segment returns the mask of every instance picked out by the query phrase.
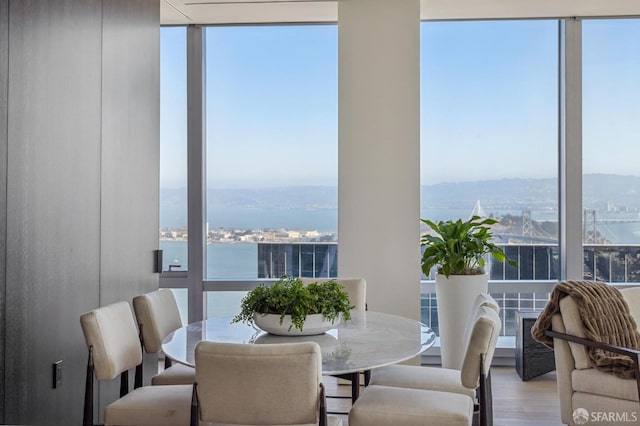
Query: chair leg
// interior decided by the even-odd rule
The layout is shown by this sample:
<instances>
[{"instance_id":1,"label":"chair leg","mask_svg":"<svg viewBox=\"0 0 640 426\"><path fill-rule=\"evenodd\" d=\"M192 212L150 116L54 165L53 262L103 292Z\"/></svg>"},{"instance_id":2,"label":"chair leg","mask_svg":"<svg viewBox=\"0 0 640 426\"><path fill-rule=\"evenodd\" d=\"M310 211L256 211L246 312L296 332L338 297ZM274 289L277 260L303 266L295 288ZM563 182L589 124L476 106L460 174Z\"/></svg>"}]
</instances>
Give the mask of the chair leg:
<instances>
[{"instance_id":1,"label":"chair leg","mask_svg":"<svg viewBox=\"0 0 640 426\"><path fill-rule=\"evenodd\" d=\"M486 376L481 371L480 377L479 400L480 409L479 407L480 426L493 426L493 414L492 399L491 380L490 369L486 375Z\"/></svg>"},{"instance_id":2,"label":"chair leg","mask_svg":"<svg viewBox=\"0 0 640 426\"><path fill-rule=\"evenodd\" d=\"M121 373L120 380L120 397L122 397L126 395L129 391L129 372L130 371L126 370Z\"/></svg>"},{"instance_id":3,"label":"chair leg","mask_svg":"<svg viewBox=\"0 0 640 426\"><path fill-rule=\"evenodd\" d=\"M141 362L141 363L137 365L135 369L134 384L134 389L136 389L142 386L143 378L143 362ZM143 355L144 357L144 350L142 330L143 326L142 324L139 324L139 338Z\"/></svg>"},{"instance_id":4,"label":"chair leg","mask_svg":"<svg viewBox=\"0 0 640 426\"><path fill-rule=\"evenodd\" d=\"M92 352L93 352L93 347L90 345L89 350L86 375L85 394L84 404L83 421L83 426L93 426L93 384L94 368Z\"/></svg>"},{"instance_id":5,"label":"chair leg","mask_svg":"<svg viewBox=\"0 0 640 426\"><path fill-rule=\"evenodd\" d=\"M472 419L472 426L480 426L481 424L481 413L480 402L475 402L474 405ZM476 389L476 401L480 401L479 394L479 389Z\"/></svg>"},{"instance_id":6,"label":"chair leg","mask_svg":"<svg viewBox=\"0 0 640 426\"><path fill-rule=\"evenodd\" d=\"M197 395L197 385L195 382L193 386L191 406L190 419L190 426L198 426L199 422L199 405Z\"/></svg>"},{"instance_id":7,"label":"chair leg","mask_svg":"<svg viewBox=\"0 0 640 426\"><path fill-rule=\"evenodd\" d=\"M172 361L169 357L165 355L164 364L164 368L167 369L171 367L172 365Z\"/></svg>"},{"instance_id":8,"label":"chair leg","mask_svg":"<svg viewBox=\"0 0 640 426\"><path fill-rule=\"evenodd\" d=\"M143 362L141 362L141 363L137 365L135 369L134 388L136 389L142 387L143 375Z\"/></svg>"},{"instance_id":9,"label":"chair leg","mask_svg":"<svg viewBox=\"0 0 640 426\"><path fill-rule=\"evenodd\" d=\"M320 383L320 394L319 417L319 426L326 426L327 424L327 412L326 399L324 387L323 383Z\"/></svg>"}]
</instances>

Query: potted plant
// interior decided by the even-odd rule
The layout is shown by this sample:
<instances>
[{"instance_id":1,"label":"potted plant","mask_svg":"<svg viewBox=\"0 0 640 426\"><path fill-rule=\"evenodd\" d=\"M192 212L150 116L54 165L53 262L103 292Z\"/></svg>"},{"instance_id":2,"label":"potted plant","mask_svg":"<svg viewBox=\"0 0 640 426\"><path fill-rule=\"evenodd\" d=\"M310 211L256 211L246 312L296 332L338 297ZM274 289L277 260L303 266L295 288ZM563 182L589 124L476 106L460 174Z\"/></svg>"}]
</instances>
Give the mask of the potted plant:
<instances>
[{"instance_id":1,"label":"potted plant","mask_svg":"<svg viewBox=\"0 0 640 426\"><path fill-rule=\"evenodd\" d=\"M241 311L233 318L232 322L244 322L250 324L254 324L260 328L273 334L290 335L301 335L320 334L337 325L341 319L347 320L351 318L350 311L353 307L342 285L333 280L317 283L304 284L301 279L284 276L270 286L262 285L248 292L241 302Z\"/></svg>"},{"instance_id":2,"label":"potted plant","mask_svg":"<svg viewBox=\"0 0 640 426\"><path fill-rule=\"evenodd\" d=\"M488 292L488 275L485 271L485 257L489 255L499 262L506 261L510 264L515 265L513 261L507 259L502 249L492 242L491 226L499 222L495 219L472 216L468 221L462 221L461 219L435 222L424 219L420 219L434 231L435 235L427 233L421 237L421 246L425 247L421 260L422 272L429 277L432 267L437 267L436 282L436 295L438 306L438 322L440 339L442 364L443 368L461 369L464 351L464 331L474 300L478 294Z\"/></svg>"}]
</instances>

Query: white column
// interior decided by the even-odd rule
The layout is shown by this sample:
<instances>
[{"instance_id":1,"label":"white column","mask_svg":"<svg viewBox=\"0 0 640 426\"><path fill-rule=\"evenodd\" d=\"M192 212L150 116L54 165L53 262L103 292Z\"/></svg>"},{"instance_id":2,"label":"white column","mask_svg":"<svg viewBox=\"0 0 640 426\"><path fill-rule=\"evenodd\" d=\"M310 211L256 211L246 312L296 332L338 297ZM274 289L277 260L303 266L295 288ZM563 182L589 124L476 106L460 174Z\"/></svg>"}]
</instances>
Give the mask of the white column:
<instances>
[{"instance_id":1,"label":"white column","mask_svg":"<svg viewBox=\"0 0 640 426\"><path fill-rule=\"evenodd\" d=\"M340 0L338 8L339 40L339 214L338 219L339 257L339 276L362 277L367 280L367 300L369 309L420 319L419 178L420 28L420 0Z\"/></svg>"}]
</instances>

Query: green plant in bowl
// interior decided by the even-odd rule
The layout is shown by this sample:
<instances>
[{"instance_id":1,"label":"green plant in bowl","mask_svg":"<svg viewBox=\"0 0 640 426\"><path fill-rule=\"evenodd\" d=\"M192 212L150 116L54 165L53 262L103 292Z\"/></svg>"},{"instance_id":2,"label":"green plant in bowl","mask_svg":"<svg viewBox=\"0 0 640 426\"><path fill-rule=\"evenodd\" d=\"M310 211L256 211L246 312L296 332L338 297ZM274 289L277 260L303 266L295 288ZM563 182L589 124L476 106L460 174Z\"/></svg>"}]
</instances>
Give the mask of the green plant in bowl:
<instances>
[{"instance_id":1,"label":"green plant in bowl","mask_svg":"<svg viewBox=\"0 0 640 426\"><path fill-rule=\"evenodd\" d=\"M349 298L342 285L333 280L317 283L310 283L306 285L298 278L284 276L270 286L262 284L256 288L248 292L241 302L241 311L232 319L232 323L241 322L253 324L254 314L280 314L280 325L289 314L292 323L289 329L293 326L302 331L307 315L322 314L326 320L333 322L340 317L345 321L351 318L350 311L353 307L350 302Z\"/></svg>"}]
</instances>

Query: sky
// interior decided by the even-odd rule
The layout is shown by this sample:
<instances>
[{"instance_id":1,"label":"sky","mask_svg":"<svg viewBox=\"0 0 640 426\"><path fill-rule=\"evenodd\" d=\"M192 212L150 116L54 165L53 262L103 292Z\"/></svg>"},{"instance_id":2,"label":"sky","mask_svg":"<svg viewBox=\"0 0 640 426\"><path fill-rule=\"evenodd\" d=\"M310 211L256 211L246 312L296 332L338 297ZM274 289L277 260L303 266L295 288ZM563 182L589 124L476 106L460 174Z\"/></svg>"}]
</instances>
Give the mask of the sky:
<instances>
[{"instance_id":1,"label":"sky","mask_svg":"<svg viewBox=\"0 0 640 426\"><path fill-rule=\"evenodd\" d=\"M557 171L558 22L553 20L430 22L421 24L421 184L516 177L556 177ZM287 26L257 26L211 27L206 29L207 176L210 187L244 187L310 185L337 185L337 25ZM640 88L640 20L583 20L583 172L640 175L635 154L639 147ZM161 39L161 187L181 187L186 183L186 33L184 28L162 28Z\"/></svg>"}]
</instances>

